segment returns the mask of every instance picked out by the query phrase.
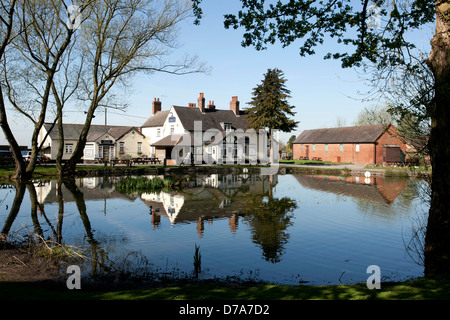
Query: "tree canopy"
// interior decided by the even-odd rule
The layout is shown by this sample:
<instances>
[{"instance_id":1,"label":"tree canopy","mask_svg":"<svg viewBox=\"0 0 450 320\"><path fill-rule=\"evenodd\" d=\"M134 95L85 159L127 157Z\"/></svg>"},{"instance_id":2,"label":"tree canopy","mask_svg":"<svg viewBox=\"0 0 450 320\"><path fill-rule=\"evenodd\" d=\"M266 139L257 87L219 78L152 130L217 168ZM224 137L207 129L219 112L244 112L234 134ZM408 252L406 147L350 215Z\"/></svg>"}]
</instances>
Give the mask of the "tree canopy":
<instances>
[{"instance_id":1,"label":"tree canopy","mask_svg":"<svg viewBox=\"0 0 450 320\"><path fill-rule=\"evenodd\" d=\"M250 107L246 109L247 115L247 122L248 120L252 129L277 129L285 132L289 132L295 129L299 123L288 117L296 114L291 110L295 107L290 106L287 99L291 97L290 92L286 87L286 80L282 71L278 69L268 69L268 70L260 84L253 89L253 93L252 100L248 103Z\"/></svg>"},{"instance_id":2,"label":"tree canopy","mask_svg":"<svg viewBox=\"0 0 450 320\"><path fill-rule=\"evenodd\" d=\"M324 58L341 59L343 67L360 66L364 59L385 64L404 63L405 50L410 50L415 48L414 44L407 40L407 34L414 29L418 29L426 23L433 22L435 18L434 1L428 0L402 0L398 1L380 0L363 0L359 1L343 0L302 0L278 1L269 3L264 0L241 0L242 8L237 14L231 13L224 16L224 28L244 29L242 44L245 47L253 46L258 50L263 50L279 41L283 47L289 46L299 39L304 39L299 48L299 53L303 56L313 54L316 46L323 44L328 37L336 39L337 43L352 47L342 52L329 52ZM194 8L198 24L202 16L201 4L202 0L193 0Z\"/></svg>"}]
</instances>

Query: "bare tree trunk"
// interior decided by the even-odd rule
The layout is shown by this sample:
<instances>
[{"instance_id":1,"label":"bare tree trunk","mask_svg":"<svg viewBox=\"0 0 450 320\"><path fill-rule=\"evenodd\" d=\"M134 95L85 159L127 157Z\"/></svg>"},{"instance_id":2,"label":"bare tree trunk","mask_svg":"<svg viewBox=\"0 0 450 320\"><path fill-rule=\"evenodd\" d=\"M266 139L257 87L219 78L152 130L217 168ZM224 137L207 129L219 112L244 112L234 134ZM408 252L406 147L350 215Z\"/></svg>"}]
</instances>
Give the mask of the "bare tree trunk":
<instances>
[{"instance_id":1,"label":"bare tree trunk","mask_svg":"<svg viewBox=\"0 0 450 320\"><path fill-rule=\"evenodd\" d=\"M83 156L84 150L89 132L90 127L96 108L97 107L92 105L94 104L98 105L98 102L94 102L94 97L91 107L89 108L85 122L76 146L74 152L70 158L66 163L63 169L63 175L73 175L75 172L77 164Z\"/></svg>"},{"instance_id":2,"label":"bare tree trunk","mask_svg":"<svg viewBox=\"0 0 450 320\"><path fill-rule=\"evenodd\" d=\"M56 121L58 130L59 138L59 143L57 151L56 160L56 166L59 177L60 178L62 178L63 174L63 170L62 159L64 148L64 139L63 120L63 116L62 112L63 108L62 102L59 97L59 95L56 88L54 83L52 83L52 89L53 95L55 99L57 110Z\"/></svg>"},{"instance_id":3,"label":"bare tree trunk","mask_svg":"<svg viewBox=\"0 0 450 320\"><path fill-rule=\"evenodd\" d=\"M435 2L436 8L436 33L431 42L432 48L428 63L435 77L435 111L433 115L429 143L432 168L431 201L425 243L425 275L430 277L438 275L450 274L450 171L448 167L450 160L450 47L450 25L448 0L439 0Z\"/></svg>"},{"instance_id":4,"label":"bare tree trunk","mask_svg":"<svg viewBox=\"0 0 450 320\"><path fill-rule=\"evenodd\" d=\"M15 164L15 171L12 177L13 179L17 179L28 178L26 175L26 167L25 162L23 159L19 145L12 132L8 123L2 88L0 87L0 125L9 144L14 158ZM0 48L0 60L3 60L6 48L10 41L13 24L14 13L16 2L17 1L13 0L9 5L9 10L6 5L3 8L8 16L6 20L6 17L2 17L1 22L5 28L4 39L3 37L2 42Z\"/></svg>"},{"instance_id":5,"label":"bare tree trunk","mask_svg":"<svg viewBox=\"0 0 450 320\"><path fill-rule=\"evenodd\" d=\"M14 136L8 124L5 106L3 98L3 93L0 86L0 125L7 140L10 146L13 156L15 164L15 169L12 179L27 179L28 177L26 173L26 165L23 159L19 145Z\"/></svg>"}]
</instances>

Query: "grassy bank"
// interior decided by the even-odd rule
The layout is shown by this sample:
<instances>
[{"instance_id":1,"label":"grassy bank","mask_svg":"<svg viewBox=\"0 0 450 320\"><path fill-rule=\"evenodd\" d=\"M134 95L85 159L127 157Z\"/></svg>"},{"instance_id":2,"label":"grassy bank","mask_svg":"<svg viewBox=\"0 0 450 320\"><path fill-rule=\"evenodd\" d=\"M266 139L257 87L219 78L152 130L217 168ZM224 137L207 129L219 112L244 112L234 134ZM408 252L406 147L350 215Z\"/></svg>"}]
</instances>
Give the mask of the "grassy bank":
<instances>
[{"instance_id":1,"label":"grassy bank","mask_svg":"<svg viewBox=\"0 0 450 320\"><path fill-rule=\"evenodd\" d=\"M74 290L67 290L63 284L57 288L50 288L42 284L0 282L0 299L25 300L113 300L446 300L450 299L450 281L419 279L402 283L384 283L380 289L369 290L365 284L322 286L287 286L267 284L250 285L240 284L218 284L214 282L209 283L174 285L144 289L116 290L103 290L99 291L86 289Z\"/></svg>"},{"instance_id":2,"label":"grassy bank","mask_svg":"<svg viewBox=\"0 0 450 320\"><path fill-rule=\"evenodd\" d=\"M414 166L410 167L406 166L385 166L387 167L379 166L375 166L371 165L373 166L365 166L366 169L383 169L384 171L384 176L387 177L407 177L421 175L426 175L431 173L432 169L430 166L424 167L426 166L418 166L414 167Z\"/></svg>"},{"instance_id":3,"label":"grassy bank","mask_svg":"<svg viewBox=\"0 0 450 320\"><path fill-rule=\"evenodd\" d=\"M267 168L267 166L224 165L222 166L170 166L165 167L161 166L134 166L130 167L124 166L118 166L114 167L97 165L79 165L76 170L76 176L84 177L89 176L101 176L105 175L114 176L141 175L169 173L182 173L194 171L200 173L242 173L243 168L247 168L249 173L259 173L261 168ZM320 174L334 174L338 175L343 173L348 173L348 170L332 169L322 167L289 167L287 166L283 167L283 163L279 163L279 173ZM37 166L33 176L34 179L53 179L57 177L57 168L53 165ZM11 168L0 167L0 180L5 182L9 180L15 169Z\"/></svg>"},{"instance_id":4,"label":"grassy bank","mask_svg":"<svg viewBox=\"0 0 450 320\"><path fill-rule=\"evenodd\" d=\"M97 165L79 165L76 170L76 175L82 176L93 175L112 175L125 173L132 172L137 172L148 170L154 171L163 166L135 166L131 167L121 166L114 167ZM37 166L33 174L33 178L38 179L51 179L57 177L57 170L55 165L46 165L44 166ZM0 180L5 181L9 180L15 169L11 167L10 168L0 167Z\"/></svg>"}]
</instances>

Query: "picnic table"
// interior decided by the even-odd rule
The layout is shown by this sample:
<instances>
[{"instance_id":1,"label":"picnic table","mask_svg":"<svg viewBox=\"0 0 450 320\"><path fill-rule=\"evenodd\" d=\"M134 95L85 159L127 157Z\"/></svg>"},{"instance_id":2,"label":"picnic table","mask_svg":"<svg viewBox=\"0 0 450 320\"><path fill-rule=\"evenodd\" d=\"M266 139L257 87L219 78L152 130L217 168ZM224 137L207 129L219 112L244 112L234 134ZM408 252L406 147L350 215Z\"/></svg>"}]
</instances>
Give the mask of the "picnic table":
<instances>
[{"instance_id":1,"label":"picnic table","mask_svg":"<svg viewBox=\"0 0 450 320\"><path fill-rule=\"evenodd\" d=\"M117 164L126 164L128 166L132 166L132 159L112 159L110 160L109 161L111 166L113 167Z\"/></svg>"},{"instance_id":2,"label":"picnic table","mask_svg":"<svg viewBox=\"0 0 450 320\"><path fill-rule=\"evenodd\" d=\"M312 160L315 161L322 161L321 157L313 157Z\"/></svg>"},{"instance_id":3,"label":"picnic table","mask_svg":"<svg viewBox=\"0 0 450 320\"><path fill-rule=\"evenodd\" d=\"M300 160L308 160L308 157L304 156L300 156L299 159Z\"/></svg>"},{"instance_id":4,"label":"picnic table","mask_svg":"<svg viewBox=\"0 0 450 320\"><path fill-rule=\"evenodd\" d=\"M110 163L112 167L113 167L118 164L125 164L130 167L134 164L159 164L163 163L157 158L152 157L150 158L143 157L140 157L136 158L115 159L110 160Z\"/></svg>"},{"instance_id":5,"label":"picnic table","mask_svg":"<svg viewBox=\"0 0 450 320\"><path fill-rule=\"evenodd\" d=\"M133 158L132 161L133 163L142 164L161 164L161 160L157 159L159 158L152 157L148 158L149 157L141 157L137 158Z\"/></svg>"}]
</instances>

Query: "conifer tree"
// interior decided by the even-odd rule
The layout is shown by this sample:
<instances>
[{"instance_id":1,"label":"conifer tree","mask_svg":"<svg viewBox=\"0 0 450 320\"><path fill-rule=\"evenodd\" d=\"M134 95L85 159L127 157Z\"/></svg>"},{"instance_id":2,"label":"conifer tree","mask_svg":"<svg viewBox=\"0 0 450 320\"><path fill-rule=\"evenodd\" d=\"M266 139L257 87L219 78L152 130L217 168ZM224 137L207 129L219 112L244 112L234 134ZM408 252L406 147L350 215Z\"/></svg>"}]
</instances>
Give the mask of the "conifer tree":
<instances>
[{"instance_id":1,"label":"conifer tree","mask_svg":"<svg viewBox=\"0 0 450 320\"><path fill-rule=\"evenodd\" d=\"M291 99L290 92L285 86L286 80L282 71L278 69L268 69L261 83L253 89L253 96L251 101L247 104L251 106L246 109L247 115L247 120L250 124L250 127L256 130L261 129L268 129L269 134L273 128L285 132L289 132L296 129L298 123L288 117L296 114L292 111L294 107L289 105L288 100L290 97Z\"/></svg>"}]
</instances>

